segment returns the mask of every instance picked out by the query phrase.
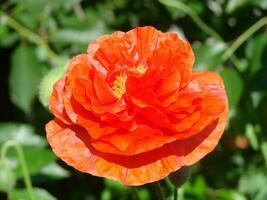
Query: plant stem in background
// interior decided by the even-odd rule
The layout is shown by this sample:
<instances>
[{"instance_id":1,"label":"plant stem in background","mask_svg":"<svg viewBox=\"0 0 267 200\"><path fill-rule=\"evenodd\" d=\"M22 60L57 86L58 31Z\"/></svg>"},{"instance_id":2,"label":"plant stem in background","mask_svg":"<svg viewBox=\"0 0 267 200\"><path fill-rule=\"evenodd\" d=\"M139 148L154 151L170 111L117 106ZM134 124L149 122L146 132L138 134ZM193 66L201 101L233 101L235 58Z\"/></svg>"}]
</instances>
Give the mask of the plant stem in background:
<instances>
[{"instance_id":1,"label":"plant stem in background","mask_svg":"<svg viewBox=\"0 0 267 200\"><path fill-rule=\"evenodd\" d=\"M180 1L170 0L159 0L162 4L176 8L185 13L197 24L200 29L201 29L209 35L225 43L225 42L221 36L214 30L209 26L199 17L197 13L188 6ZM237 68L241 72L243 67L242 67L241 63L237 57L233 54L230 57L230 58L233 63Z\"/></svg>"},{"instance_id":2,"label":"plant stem in background","mask_svg":"<svg viewBox=\"0 0 267 200\"><path fill-rule=\"evenodd\" d=\"M174 200L178 200L178 193L177 195L178 191L178 188L176 187L174 187L174 193L173 191L174 195Z\"/></svg>"},{"instance_id":3,"label":"plant stem in background","mask_svg":"<svg viewBox=\"0 0 267 200\"><path fill-rule=\"evenodd\" d=\"M13 140L9 140L2 146L1 153L1 159L6 165L7 156L7 152L10 147L14 147L16 149L18 157L20 161L21 166L23 174L24 180L26 187L27 191L29 195L30 200L36 200L35 195L34 196L31 180L29 174L22 147L19 144L19 143Z\"/></svg>"},{"instance_id":4,"label":"plant stem in background","mask_svg":"<svg viewBox=\"0 0 267 200\"><path fill-rule=\"evenodd\" d=\"M21 35L26 38L33 43L34 43L38 46L42 47L46 51L48 56L50 60L54 66L58 66L61 62L61 60L59 56L53 51L42 37L28 29L19 23L14 19L10 16L4 12L1 12L0 10L0 16L2 21L15 30Z\"/></svg>"},{"instance_id":5,"label":"plant stem in background","mask_svg":"<svg viewBox=\"0 0 267 200\"><path fill-rule=\"evenodd\" d=\"M209 26L198 16L198 14L185 4L180 1L170 0L159 0L161 3L178 9L190 16L195 23L205 32L209 35L210 35L220 40L223 40L221 36Z\"/></svg>"},{"instance_id":6,"label":"plant stem in background","mask_svg":"<svg viewBox=\"0 0 267 200\"><path fill-rule=\"evenodd\" d=\"M222 56L222 61L226 61L229 57L231 57L236 50L252 35L258 30L263 27L263 26L267 24L267 17L263 17L254 24L237 38L232 44L224 53Z\"/></svg>"}]
</instances>

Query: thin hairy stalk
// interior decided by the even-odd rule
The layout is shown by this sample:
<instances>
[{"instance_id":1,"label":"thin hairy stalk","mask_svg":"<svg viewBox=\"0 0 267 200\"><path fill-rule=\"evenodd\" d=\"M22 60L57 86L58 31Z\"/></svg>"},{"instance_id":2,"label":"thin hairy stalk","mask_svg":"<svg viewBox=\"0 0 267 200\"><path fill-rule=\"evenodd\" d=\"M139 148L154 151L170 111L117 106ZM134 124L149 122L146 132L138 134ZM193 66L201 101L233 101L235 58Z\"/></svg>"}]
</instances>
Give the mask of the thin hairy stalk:
<instances>
[{"instance_id":1,"label":"thin hairy stalk","mask_svg":"<svg viewBox=\"0 0 267 200\"><path fill-rule=\"evenodd\" d=\"M267 24L267 17L263 17L254 24L237 38L229 47L224 53L222 56L222 60L225 61L230 58L237 49L252 35L258 30L263 27L263 26Z\"/></svg>"},{"instance_id":2,"label":"thin hairy stalk","mask_svg":"<svg viewBox=\"0 0 267 200\"><path fill-rule=\"evenodd\" d=\"M26 187L27 191L29 195L30 200L36 200L35 195L34 195L31 181L30 176L29 174L27 165L25 159L24 153L22 147L14 140L9 140L2 146L1 153L1 159L6 165L7 157L7 152L10 148L14 147L17 153L19 159L23 174L24 180Z\"/></svg>"},{"instance_id":3,"label":"thin hairy stalk","mask_svg":"<svg viewBox=\"0 0 267 200\"><path fill-rule=\"evenodd\" d=\"M182 2L181 1L169 0L158 0L163 4L176 8L185 13L196 23L196 25L206 33L211 36L225 43L225 42L221 36L213 29L209 26L199 17L197 13L188 6ZM230 58L233 63L237 68L241 72L243 67L242 67L241 63L237 57L233 54L230 57Z\"/></svg>"},{"instance_id":4,"label":"thin hairy stalk","mask_svg":"<svg viewBox=\"0 0 267 200\"><path fill-rule=\"evenodd\" d=\"M174 200L178 200L178 188L176 187L174 187L174 193L173 191L174 195Z\"/></svg>"},{"instance_id":5,"label":"thin hairy stalk","mask_svg":"<svg viewBox=\"0 0 267 200\"><path fill-rule=\"evenodd\" d=\"M4 12L1 12L0 10L0 16L4 22L5 23L16 31L21 35L31 42L36 44L38 46L42 47L46 51L49 58L54 65L58 65L59 64L61 59L60 58L49 46L43 38L38 35L22 25L10 16Z\"/></svg>"},{"instance_id":6,"label":"thin hairy stalk","mask_svg":"<svg viewBox=\"0 0 267 200\"><path fill-rule=\"evenodd\" d=\"M190 16L193 21L205 32L209 35L210 35L220 40L223 40L220 35L209 26L199 17L197 13L185 4L184 3L180 1L170 0L158 0L163 4L176 8L185 13L189 16Z\"/></svg>"}]
</instances>

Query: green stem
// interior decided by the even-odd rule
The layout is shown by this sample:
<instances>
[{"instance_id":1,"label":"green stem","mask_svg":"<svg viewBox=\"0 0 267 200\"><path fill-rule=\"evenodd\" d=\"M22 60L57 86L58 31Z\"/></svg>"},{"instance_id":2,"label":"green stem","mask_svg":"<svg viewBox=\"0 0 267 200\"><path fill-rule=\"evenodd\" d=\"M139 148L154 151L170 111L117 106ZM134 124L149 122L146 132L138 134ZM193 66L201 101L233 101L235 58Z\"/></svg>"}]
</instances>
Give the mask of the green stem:
<instances>
[{"instance_id":1,"label":"green stem","mask_svg":"<svg viewBox=\"0 0 267 200\"><path fill-rule=\"evenodd\" d=\"M232 44L224 53L222 56L222 60L225 61L232 56L235 51L253 34L258 30L263 27L263 26L267 24L267 17L263 17L254 24L246 31L239 36Z\"/></svg>"},{"instance_id":2,"label":"green stem","mask_svg":"<svg viewBox=\"0 0 267 200\"><path fill-rule=\"evenodd\" d=\"M25 159L25 158L22 147L14 140L9 140L2 146L1 153L1 159L6 165L7 156L7 152L9 148L13 147L16 149L18 157L19 158L22 170L25 184L27 189L28 195L29 193L30 200L36 200L35 195L34 195L31 181L27 166Z\"/></svg>"},{"instance_id":3,"label":"green stem","mask_svg":"<svg viewBox=\"0 0 267 200\"><path fill-rule=\"evenodd\" d=\"M174 187L174 200L178 200L178 193L177 195L178 191L178 188L176 187Z\"/></svg>"},{"instance_id":4,"label":"green stem","mask_svg":"<svg viewBox=\"0 0 267 200\"><path fill-rule=\"evenodd\" d=\"M179 1L171 0L158 0L163 4L176 8L185 13L196 23L199 28L209 35L225 43L225 42L221 36L214 30L209 26L199 17L197 13L185 4ZM241 72L243 67L242 67L241 63L235 55L231 55L230 58L233 63L237 68Z\"/></svg>"},{"instance_id":5,"label":"green stem","mask_svg":"<svg viewBox=\"0 0 267 200\"><path fill-rule=\"evenodd\" d=\"M25 27L19 23L17 21L7 14L3 12L0 12L0 15L5 23L16 31L21 35L26 38L33 43L37 44L36 45L41 47L45 49L49 58L55 66L56 65L59 63L60 63L60 58L49 46L39 35L33 32Z\"/></svg>"},{"instance_id":6,"label":"green stem","mask_svg":"<svg viewBox=\"0 0 267 200\"><path fill-rule=\"evenodd\" d=\"M190 16L193 21L205 32L209 35L210 35L218 39L219 40L223 40L220 35L209 26L199 17L197 13L185 4L180 1L170 0L159 0L159 2L168 6L170 6L178 9L185 13L189 16Z\"/></svg>"},{"instance_id":7,"label":"green stem","mask_svg":"<svg viewBox=\"0 0 267 200\"><path fill-rule=\"evenodd\" d=\"M156 190L156 194L157 194L159 200L166 200L163 190L161 186L160 182L155 182L154 185Z\"/></svg>"}]
</instances>

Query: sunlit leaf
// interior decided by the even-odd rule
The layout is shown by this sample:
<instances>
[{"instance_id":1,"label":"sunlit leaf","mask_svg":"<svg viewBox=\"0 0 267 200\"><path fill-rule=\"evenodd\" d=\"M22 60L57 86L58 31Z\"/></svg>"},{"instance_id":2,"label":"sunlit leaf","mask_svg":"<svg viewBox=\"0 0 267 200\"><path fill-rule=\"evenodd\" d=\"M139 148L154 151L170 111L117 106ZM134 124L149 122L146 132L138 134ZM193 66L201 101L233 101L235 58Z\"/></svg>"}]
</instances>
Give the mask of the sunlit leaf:
<instances>
[{"instance_id":1,"label":"sunlit leaf","mask_svg":"<svg viewBox=\"0 0 267 200\"><path fill-rule=\"evenodd\" d=\"M255 195L261 193L262 190L266 190L267 179L266 175L260 172L254 171L252 171L248 173L243 175L242 176L239 181L239 191L246 194L250 194L250 195L255 197Z\"/></svg>"},{"instance_id":2,"label":"sunlit leaf","mask_svg":"<svg viewBox=\"0 0 267 200\"><path fill-rule=\"evenodd\" d=\"M200 175L199 175L193 180L191 180L185 183L185 185L183 187L185 191L185 193L188 193L193 195L199 199L204 200L205 198L206 191L207 187L207 185L206 181L204 177Z\"/></svg>"},{"instance_id":3,"label":"sunlit leaf","mask_svg":"<svg viewBox=\"0 0 267 200\"><path fill-rule=\"evenodd\" d=\"M244 7L250 3L250 0L230 0L229 2L228 0L225 10L227 14L228 12L228 14L233 12L239 9L240 8Z\"/></svg>"},{"instance_id":4,"label":"sunlit leaf","mask_svg":"<svg viewBox=\"0 0 267 200\"><path fill-rule=\"evenodd\" d=\"M226 68L221 72L222 78L223 76L225 86L226 88L227 94L229 101L230 108L235 108L239 102L241 97L243 93L244 88L244 84L242 79L238 72L235 69L231 68Z\"/></svg>"},{"instance_id":5,"label":"sunlit leaf","mask_svg":"<svg viewBox=\"0 0 267 200\"><path fill-rule=\"evenodd\" d=\"M242 8L249 6L258 6L263 9L267 9L267 1L265 0L229 0L231 1L227 1L227 4L225 10L227 14L230 14Z\"/></svg>"},{"instance_id":6,"label":"sunlit leaf","mask_svg":"<svg viewBox=\"0 0 267 200\"><path fill-rule=\"evenodd\" d=\"M245 133L248 139L250 144L254 150L258 150L259 149L259 145L255 130L252 124L247 124L246 126Z\"/></svg>"},{"instance_id":7,"label":"sunlit leaf","mask_svg":"<svg viewBox=\"0 0 267 200\"><path fill-rule=\"evenodd\" d=\"M200 70L217 70L222 67L221 56L226 47L224 43L216 40L215 39L211 39L209 40L208 40L204 43L202 43L194 45L195 61L194 68Z\"/></svg>"},{"instance_id":8,"label":"sunlit leaf","mask_svg":"<svg viewBox=\"0 0 267 200\"><path fill-rule=\"evenodd\" d=\"M101 194L101 200L111 200L112 198L112 192L108 189L104 189Z\"/></svg>"},{"instance_id":9,"label":"sunlit leaf","mask_svg":"<svg viewBox=\"0 0 267 200\"><path fill-rule=\"evenodd\" d=\"M41 137L36 134L35 135L34 128L30 125L26 124L12 123L0 123L0 146L5 142L9 140L14 140L18 142L20 144L26 146L33 146L44 147L46 144L45 140Z\"/></svg>"},{"instance_id":10,"label":"sunlit leaf","mask_svg":"<svg viewBox=\"0 0 267 200\"><path fill-rule=\"evenodd\" d=\"M83 30L67 29L63 29L58 31L55 37L55 41L56 40L59 42L70 43L87 45L89 41L90 41L102 34L103 34L103 28L98 28L100 29L94 28L96 29L87 30Z\"/></svg>"},{"instance_id":11,"label":"sunlit leaf","mask_svg":"<svg viewBox=\"0 0 267 200\"><path fill-rule=\"evenodd\" d=\"M138 189L138 194L137 194L140 199L141 200L150 200L151 198L149 191L146 189Z\"/></svg>"},{"instance_id":12,"label":"sunlit leaf","mask_svg":"<svg viewBox=\"0 0 267 200\"><path fill-rule=\"evenodd\" d=\"M35 196L35 199L40 200L56 200L56 198L50 194L50 193L43 189L39 188L35 188L34 187L33 192ZM30 198L27 189L15 189L17 190L13 190L10 194L11 199L14 200L29 200Z\"/></svg>"},{"instance_id":13,"label":"sunlit leaf","mask_svg":"<svg viewBox=\"0 0 267 200\"><path fill-rule=\"evenodd\" d=\"M54 179L60 179L69 177L70 175L69 171L66 170L56 163L52 163L48 165L47 165L40 169L40 173Z\"/></svg>"},{"instance_id":14,"label":"sunlit leaf","mask_svg":"<svg viewBox=\"0 0 267 200\"><path fill-rule=\"evenodd\" d=\"M242 194L237 191L228 189L222 189L218 191L217 198L215 199L222 200L246 200L247 198Z\"/></svg>"},{"instance_id":15,"label":"sunlit leaf","mask_svg":"<svg viewBox=\"0 0 267 200\"><path fill-rule=\"evenodd\" d=\"M246 47L246 54L249 61L249 71L252 75L254 74L262 67L263 63L262 61L264 50L267 44L267 35L265 34L263 34L249 40Z\"/></svg>"},{"instance_id":16,"label":"sunlit leaf","mask_svg":"<svg viewBox=\"0 0 267 200\"><path fill-rule=\"evenodd\" d=\"M252 103L254 108L257 108L264 99L264 98L266 95L266 91L252 91L251 93L251 97Z\"/></svg>"}]
</instances>

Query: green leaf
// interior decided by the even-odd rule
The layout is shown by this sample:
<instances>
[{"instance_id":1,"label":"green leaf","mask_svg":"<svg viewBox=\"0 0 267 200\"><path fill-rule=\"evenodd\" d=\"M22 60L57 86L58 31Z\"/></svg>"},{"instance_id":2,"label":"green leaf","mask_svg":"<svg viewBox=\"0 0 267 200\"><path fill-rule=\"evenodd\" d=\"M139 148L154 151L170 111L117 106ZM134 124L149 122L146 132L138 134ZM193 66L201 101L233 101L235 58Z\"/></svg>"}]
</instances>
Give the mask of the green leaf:
<instances>
[{"instance_id":1,"label":"green leaf","mask_svg":"<svg viewBox=\"0 0 267 200\"><path fill-rule=\"evenodd\" d=\"M112 193L110 189L104 189L101 194L101 200L111 200L112 198Z\"/></svg>"},{"instance_id":2,"label":"green leaf","mask_svg":"<svg viewBox=\"0 0 267 200\"><path fill-rule=\"evenodd\" d=\"M263 9L267 9L267 1L265 0L229 0L231 1L227 1L227 6L226 4L225 12L228 14L230 14L242 8L249 6L258 6Z\"/></svg>"},{"instance_id":3,"label":"green leaf","mask_svg":"<svg viewBox=\"0 0 267 200\"><path fill-rule=\"evenodd\" d=\"M96 29L85 30L67 29L62 29L57 32L54 39L58 42L68 43L75 44L88 44L88 42L94 39L100 35L103 34L103 28L94 28Z\"/></svg>"},{"instance_id":4,"label":"green leaf","mask_svg":"<svg viewBox=\"0 0 267 200\"><path fill-rule=\"evenodd\" d=\"M33 190L36 200L56 200L56 198L50 194L50 193L43 189L39 188L34 188ZM28 193L26 189L15 189L17 190L13 190L10 194L10 199L15 200L28 200L30 199L28 195Z\"/></svg>"},{"instance_id":5,"label":"green leaf","mask_svg":"<svg viewBox=\"0 0 267 200\"><path fill-rule=\"evenodd\" d=\"M255 171L242 175L239 181L239 188L238 190L243 193L253 195L257 194L261 190L266 190L267 178L263 173L259 172L254 172Z\"/></svg>"},{"instance_id":6,"label":"green leaf","mask_svg":"<svg viewBox=\"0 0 267 200\"><path fill-rule=\"evenodd\" d=\"M41 167L40 173L54 179L60 179L69 177L70 175L69 171L66 170L56 163L52 163L48 165L43 167L42 169Z\"/></svg>"},{"instance_id":7,"label":"green leaf","mask_svg":"<svg viewBox=\"0 0 267 200\"><path fill-rule=\"evenodd\" d=\"M185 191L185 193L188 193L195 196L198 199L206 199L205 196L207 188L207 184L204 177L200 175L197 175L193 180L191 179L184 184L183 187Z\"/></svg>"},{"instance_id":8,"label":"green leaf","mask_svg":"<svg viewBox=\"0 0 267 200\"><path fill-rule=\"evenodd\" d=\"M4 164L2 161L0 164L0 191L8 193L9 192L14 188L16 182L16 178L13 171L5 165Z\"/></svg>"},{"instance_id":9,"label":"green leaf","mask_svg":"<svg viewBox=\"0 0 267 200\"><path fill-rule=\"evenodd\" d=\"M261 150L263 157L264 158L266 167L267 167L267 142L265 141L266 142L262 142L261 146Z\"/></svg>"},{"instance_id":10,"label":"green leaf","mask_svg":"<svg viewBox=\"0 0 267 200\"><path fill-rule=\"evenodd\" d=\"M199 44L194 46L195 59L195 63L194 65L195 69L200 70L217 70L222 66L221 57L221 56L224 51L226 47L226 45L222 42L218 41L214 39L209 39L211 40L207 40L205 43Z\"/></svg>"},{"instance_id":11,"label":"green leaf","mask_svg":"<svg viewBox=\"0 0 267 200\"><path fill-rule=\"evenodd\" d=\"M64 8L65 11L68 11L73 8L73 6L81 1L82 0L67 0L63 1L59 0L37 0L39 1L33 0L11 0L15 2L16 2L29 12L38 16L39 15L44 15L47 7L50 9L54 10L58 10L59 9ZM61 11L62 13L62 10Z\"/></svg>"},{"instance_id":12,"label":"green leaf","mask_svg":"<svg viewBox=\"0 0 267 200\"><path fill-rule=\"evenodd\" d=\"M42 76L42 70L43 66L39 62L37 59L33 48L25 44L21 44L14 52L12 55L12 60L11 69L9 77L9 84L11 99L15 105L22 109L25 112L30 112L33 101L36 95L38 86Z\"/></svg>"},{"instance_id":13,"label":"green leaf","mask_svg":"<svg viewBox=\"0 0 267 200\"><path fill-rule=\"evenodd\" d=\"M129 189L128 187L117 181L112 180L108 179L105 179L104 181L107 188L109 188L115 190L121 191Z\"/></svg>"},{"instance_id":14,"label":"green leaf","mask_svg":"<svg viewBox=\"0 0 267 200\"><path fill-rule=\"evenodd\" d=\"M138 189L138 195L140 199L141 200L150 200L151 198L149 191L149 190L142 188L140 189Z\"/></svg>"},{"instance_id":15,"label":"green leaf","mask_svg":"<svg viewBox=\"0 0 267 200\"><path fill-rule=\"evenodd\" d=\"M249 94L251 95L252 104L254 108L257 108L264 99L264 98L266 95L266 91L262 92L263 91L253 91Z\"/></svg>"},{"instance_id":16,"label":"green leaf","mask_svg":"<svg viewBox=\"0 0 267 200\"><path fill-rule=\"evenodd\" d=\"M267 42L267 36L266 34L262 34L258 36L249 40L246 46L246 54L249 61L249 70L252 75L253 75L263 66L262 59L263 55Z\"/></svg>"},{"instance_id":17,"label":"green leaf","mask_svg":"<svg viewBox=\"0 0 267 200\"><path fill-rule=\"evenodd\" d=\"M203 176L197 176L196 180L195 180L193 188L194 188L194 194L198 196L202 196L205 192L207 185L205 180Z\"/></svg>"},{"instance_id":18,"label":"green leaf","mask_svg":"<svg viewBox=\"0 0 267 200\"><path fill-rule=\"evenodd\" d=\"M250 3L250 0L232 0L228 1L228 2L225 9L226 13L229 14L243 7L244 7Z\"/></svg>"},{"instance_id":19,"label":"green leaf","mask_svg":"<svg viewBox=\"0 0 267 200\"><path fill-rule=\"evenodd\" d=\"M250 144L254 150L258 150L259 149L259 145L256 133L254 128L252 124L247 124L245 129L245 133L248 139Z\"/></svg>"},{"instance_id":20,"label":"green leaf","mask_svg":"<svg viewBox=\"0 0 267 200\"><path fill-rule=\"evenodd\" d=\"M267 198L267 190L265 189L261 189L257 195L255 196L254 200L266 200Z\"/></svg>"},{"instance_id":21,"label":"green leaf","mask_svg":"<svg viewBox=\"0 0 267 200\"><path fill-rule=\"evenodd\" d=\"M230 108L235 108L239 102L243 93L244 88L244 84L242 79L238 72L235 69L231 68L225 68L221 73L222 78L223 76L225 86L226 88L227 94L229 101Z\"/></svg>"},{"instance_id":22,"label":"green leaf","mask_svg":"<svg viewBox=\"0 0 267 200\"><path fill-rule=\"evenodd\" d=\"M261 8L266 10L267 8L267 0L254 0L256 1L251 0L254 4L255 5L259 6Z\"/></svg>"},{"instance_id":23,"label":"green leaf","mask_svg":"<svg viewBox=\"0 0 267 200\"><path fill-rule=\"evenodd\" d=\"M38 94L39 99L43 106L48 107L49 103L49 99L52 92L53 86L55 82L63 76L66 70L66 66L64 67L58 67L51 70L42 80L39 87L39 96Z\"/></svg>"},{"instance_id":24,"label":"green leaf","mask_svg":"<svg viewBox=\"0 0 267 200\"><path fill-rule=\"evenodd\" d=\"M19 38L19 37L18 33L14 32L11 32L8 27L5 23L1 23L1 15L0 18L0 39L1 37L0 42L0 46L7 47L9 47L15 43Z\"/></svg>"},{"instance_id":25,"label":"green leaf","mask_svg":"<svg viewBox=\"0 0 267 200\"><path fill-rule=\"evenodd\" d=\"M27 146L32 146L43 147L46 145L46 141L41 137L34 133L34 129L31 125L15 123L0 123L0 147L5 142L9 140L15 140L22 145Z\"/></svg>"},{"instance_id":26,"label":"green leaf","mask_svg":"<svg viewBox=\"0 0 267 200\"><path fill-rule=\"evenodd\" d=\"M246 197L237 191L226 189L221 189L217 191L217 198L215 199L222 200L246 200Z\"/></svg>"}]
</instances>

